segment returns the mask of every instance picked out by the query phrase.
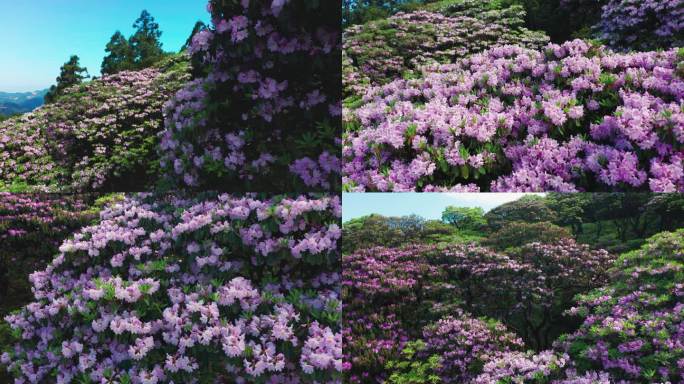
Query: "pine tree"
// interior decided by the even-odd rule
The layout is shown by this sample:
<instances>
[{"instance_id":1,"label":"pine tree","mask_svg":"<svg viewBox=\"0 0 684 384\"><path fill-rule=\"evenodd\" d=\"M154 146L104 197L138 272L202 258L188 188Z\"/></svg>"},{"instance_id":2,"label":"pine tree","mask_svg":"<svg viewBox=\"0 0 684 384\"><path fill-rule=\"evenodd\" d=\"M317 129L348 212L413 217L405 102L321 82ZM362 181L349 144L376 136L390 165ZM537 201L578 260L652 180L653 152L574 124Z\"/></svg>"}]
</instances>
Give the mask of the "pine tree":
<instances>
[{"instance_id":1,"label":"pine tree","mask_svg":"<svg viewBox=\"0 0 684 384\"><path fill-rule=\"evenodd\" d=\"M83 79L85 79L89 77L87 69L80 66L78 55L72 55L69 60L61 67L60 74L56 79L57 84L52 86L45 96L45 102L48 103L54 102L57 97L62 94L65 89L71 86L81 83Z\"/></svg>"},{"instance_id":2,"label":"pine tree","mask_svg":"<svg viewBox=\"0 0 684 384\"><path fill-rule=\"evenodd\" d=\"M130 45L126 38L122 35L120 31L117 31L111 38L109 43L107 45L105 51L109 53L103 60L101 68L102 75L113 74L125 70L129 70L134 68L134 62L133 53Z\"/></svg>"},{"instance_id":3,"label":"pine tree","mask_svg":"<svg viewBox=\"0 0 684 384\"><path fill-rule=\"evenodd\" d=\"M187 50L187 48L191 45L193 37L199 32L207 29L207 25L203 22L201 21L197 21L189 37L181 49L181 52Z\"/></svg>"},{"instance_id":4,"label":"pine tree","mask_svg":"<svg viewBox=\"0 0 684 384\"><path fill-rule=\"evenodd\" d=\"M129 39L129 44L131 48L133 56L133 60L137 69L147 68L159 61L164 55L161 42L159 40L162 33L159 29L159 25L155 21L148 11L143 10L140 16L136 21L133 26L136 30L133 36Z\"/></svg>"}]
</instances>

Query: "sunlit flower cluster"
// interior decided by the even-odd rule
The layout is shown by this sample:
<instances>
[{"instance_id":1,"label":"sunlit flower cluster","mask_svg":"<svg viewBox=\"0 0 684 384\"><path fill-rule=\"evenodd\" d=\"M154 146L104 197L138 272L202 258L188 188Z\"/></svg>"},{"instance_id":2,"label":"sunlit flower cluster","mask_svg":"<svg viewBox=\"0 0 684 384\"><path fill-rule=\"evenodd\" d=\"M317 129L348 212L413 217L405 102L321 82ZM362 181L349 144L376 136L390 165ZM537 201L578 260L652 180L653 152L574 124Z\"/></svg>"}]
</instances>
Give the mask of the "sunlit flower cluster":
<instances>
[{"instance_id":1,"label":"sunlit flower cluster","mask_svg":"<svg viewBox=\"0 0 684 384\"><path fill-rule=\"evenodd\" d=\"M343 146L343 171L345 188L353 190L404 191L410 190L463 189L474 184L482 190L513 191L649 190L664 192L684 191L684 95L683 50L621 54L615 54L581 40L550 45L540 52L515 46L498 47L456 62L426 70L421 79L397 80L384 86L369 89L362 102L345 112L345 132Z\"/></svg>"},{"instance_id":2,"label":"sunlit flower cluster","mask_svg":"<svg viewBox=\"0 0 684 384\"><path fill-rule=\"evenodd\" d=\"M1 354L0 360L20 382L40 382L53 379L59 383L83 381L133 383L195 383L206 377L215 380L340 383L342 361L341 310L338 242L341 210L339 197L276 197L269 199L208 194L201 198L188 199L174 196L134 195L101 211L99 224L83 228L61 244L59 252L47 267L30 275L35 300L19 312L6 317L16 340L15 346Z\"/></svg>"}]
</instances>

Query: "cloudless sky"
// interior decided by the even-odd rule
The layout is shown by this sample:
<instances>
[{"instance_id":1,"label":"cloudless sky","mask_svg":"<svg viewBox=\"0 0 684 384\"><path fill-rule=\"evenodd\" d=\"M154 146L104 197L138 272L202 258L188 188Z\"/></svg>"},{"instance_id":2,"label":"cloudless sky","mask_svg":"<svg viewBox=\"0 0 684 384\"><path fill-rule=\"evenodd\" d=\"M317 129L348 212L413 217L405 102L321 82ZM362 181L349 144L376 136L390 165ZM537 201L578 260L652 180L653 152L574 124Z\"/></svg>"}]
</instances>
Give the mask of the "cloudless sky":
<instances>
[{"instance_id":1,"label":"cloudless sky","mask_svg":"<svg viewBox=\"0 0 684 384\"><path fill-rule=\"evenodd\" d=\"M104 48L116 30L120 30L128 38L133 32L132 26L143 9L147 9L155 19L163 33L161 39L164 50L177 52L189 36L196 21L201 20L209 24L210 16L206 9L208 0L0 0L0 25L3 31L0 35L0 91L14 92L19 91L31 91L46 88L55 83L60 68L73 53L81 58L81 65L87 67L90 75L99 75L100 66L105 53Z\"/></svg>"},{"instance_id":2,"label":"cloudless sky","mask_svg":"<svg viewBox=\"0 0 684 384\"><path fill-rule=\"evenodd\" d=\"M447 206L480 207L484 210L488 211L504 203L516 200L525 195L524 193L343 193L343 222L373 213L385 216L400 216L416 214L426 219L441 219L441 213Z\"/></svg>"}]
</instances>

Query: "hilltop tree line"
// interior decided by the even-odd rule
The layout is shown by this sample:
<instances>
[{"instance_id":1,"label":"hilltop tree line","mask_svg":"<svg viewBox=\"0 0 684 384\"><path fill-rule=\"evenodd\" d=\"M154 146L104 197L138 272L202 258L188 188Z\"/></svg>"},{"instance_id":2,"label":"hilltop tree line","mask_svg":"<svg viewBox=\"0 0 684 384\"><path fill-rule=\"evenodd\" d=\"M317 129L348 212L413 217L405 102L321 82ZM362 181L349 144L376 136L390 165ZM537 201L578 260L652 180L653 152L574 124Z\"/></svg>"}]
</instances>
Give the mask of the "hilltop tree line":
<instances>
[{"instance_id":1,"label":"hilltop tree line","mask_svg":"<svg viewBox=\"0 0 684 384\"><path fill-rule=\"evenodd\" d=\"M684 196L677 194L627 193L586 193L564 194L555 193L544 196L528 195L518 200L501 205L485 213L481 208L450 206L445 208L440 220L427 220L418 215L398 217L387 217L374 214L350 220L343 225L343 253L374 246L396 247L409 244L428 243L480 242L491 248L501 250L522 246L531 242L549 242L564 238L571 238L596 248L604 248L615 253L619 253L640 247L648 237L663 231L671 231L684 225Z\"/></svg>"},{"instance_id":2,"label":"hilltop tree line","mask_svg":"<svg viewBox=\"0 0 684 384\"><path fill-rule=\"evenodd\" d=\"M101 65L101 75L111 75L123 71L133 71L148 68L157 63L167 55L163 48L160 40L162 33L159 25L147 10L143 10L133 25L135 32L127 39L120 31L116 31L112 36L105 49L106 54ZM60 74L56 79L56 84L51 87L45 98L45 103L51 103L68 88L77 84L90 77L87 68L80 66L80 58L76 55L72 55L68 61L60 68ZM195 25L188 39L181 49L182 52L187 48L195 35L208 27L199 20ZM0 117L0 121L4 118Z\"/></svg>"}]
</instances>

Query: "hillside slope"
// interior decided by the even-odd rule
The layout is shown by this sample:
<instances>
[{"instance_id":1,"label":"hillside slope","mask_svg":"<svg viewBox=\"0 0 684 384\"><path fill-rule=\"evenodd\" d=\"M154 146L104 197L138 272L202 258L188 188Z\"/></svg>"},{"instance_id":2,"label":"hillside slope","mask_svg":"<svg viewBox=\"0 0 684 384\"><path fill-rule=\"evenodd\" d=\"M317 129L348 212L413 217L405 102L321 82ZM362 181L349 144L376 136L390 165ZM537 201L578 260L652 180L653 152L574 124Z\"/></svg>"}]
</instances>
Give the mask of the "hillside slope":
<instances>
[{"instance_id":1,"label":"hillside slope","mask_svg":"<svg viewBox=\"0 0 684 384\"><path fill-rule=\"evenodd\" d=\"M524 27L525 11L521 5L503 6L499 4L488 4L479 0L447 0L424 5L409 13L402 12L388 18L350 27L344 33L343 82L346 96L363 95L370 85L382 85L399 78L411 78L419 75L421 67L437 64L446 64L493 47L512 44L540 50L550 39L542 32L532 31Z\"/></svg>"},{"instance_id":2,"label":"hillside slope","mask_svg":"<svg viewBox=\"0 0 684 384\"><path fill-rule=\"evenodd\" d=\"M157 134L163 127L163 104L189 80L189 59L183 55L175 55L165 59L154 67L135 72L121 72L69 88L56 102L0 123L0 190L17 191L47 191L51 192L112 190L127 191L143 190L156 180L159 161L156 154Z\"/></svg>"}]
</instances>

